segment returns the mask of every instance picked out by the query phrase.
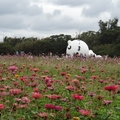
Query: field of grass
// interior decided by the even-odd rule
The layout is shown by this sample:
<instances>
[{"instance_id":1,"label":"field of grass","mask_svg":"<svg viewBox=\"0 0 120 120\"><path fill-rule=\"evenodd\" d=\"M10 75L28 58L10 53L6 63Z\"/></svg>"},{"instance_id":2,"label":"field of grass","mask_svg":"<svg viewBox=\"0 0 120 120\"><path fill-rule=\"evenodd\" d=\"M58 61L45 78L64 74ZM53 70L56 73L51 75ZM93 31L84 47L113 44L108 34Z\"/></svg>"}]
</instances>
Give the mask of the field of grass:
<instances>
[{"instance_id":1,"label":"field of grass","mask_svg":"<svg viewBox=\"0 0 120 120\"><path fill-rule=\"evenodd\" d=\"M116 58L109 58L106 60L95 59L71 58L43 57L35 57L29 60L27 57L17 56L0 56L0 120L120 120L120 63L120 59Z\"/></svg>"}]
</instances>

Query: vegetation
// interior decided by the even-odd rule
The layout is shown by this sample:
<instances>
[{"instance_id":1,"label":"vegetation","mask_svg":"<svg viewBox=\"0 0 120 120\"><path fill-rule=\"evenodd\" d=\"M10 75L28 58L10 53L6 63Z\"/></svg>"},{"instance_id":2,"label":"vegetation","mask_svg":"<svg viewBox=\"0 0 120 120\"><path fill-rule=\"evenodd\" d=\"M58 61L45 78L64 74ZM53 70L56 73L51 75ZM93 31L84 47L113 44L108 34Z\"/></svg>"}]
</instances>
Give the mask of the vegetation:
<instances>
[{"instance_id":1,"label":"vegetation","mask_svg":"<svg viewBox=\"0 0 120 120\"><path fill-rule=\"evenodd\" d=\"M99 30L97 31L92 31L84 32L80 34L76 35L75 39L70 36L72 35L66 35L62 34L58 35L54 35L43 39L33 38L24 38L26 37L20 38L14 38L8 37L6 36L3 41L5 42L1 43L0 44L0 54L7 54L7 53L11 54L15 54L15 51L25 51L23 52L28 53L30 52L35 55L38 55L42 53L49 54L47 53L51 52L54 54L64 54L66 53L67 41L69 40L80 39L86 42L91 50L92 50L97 54L104 55L108 55L112 57L115 56L120 56L120 51L119 53L120 47L120 28L118 25L118 20L119 19L115 18L106 22L105 22L101 20L98 22L99 28Z\"/></svg>"},{"instance_id":2,"label":"vegetation","mask_svg":"<svg viewBox=\"0 0 120 120\"><path fill-rule=\"evenodd\" d=\"M120 70L119 68L120 62L118 58L109 58L105 60L96 59L92 58L88 59L80 58L67 58L49 57L40 57L28 58L24 56L0 56L0 120L120 120Z\"/></svg>"}]
</instances>

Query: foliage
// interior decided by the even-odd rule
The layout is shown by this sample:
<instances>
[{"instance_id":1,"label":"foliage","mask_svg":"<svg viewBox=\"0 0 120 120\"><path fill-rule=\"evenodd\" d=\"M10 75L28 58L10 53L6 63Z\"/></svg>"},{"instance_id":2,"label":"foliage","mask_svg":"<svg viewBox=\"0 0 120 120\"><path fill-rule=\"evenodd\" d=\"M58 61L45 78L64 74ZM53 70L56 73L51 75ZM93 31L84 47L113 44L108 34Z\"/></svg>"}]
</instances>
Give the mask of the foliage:
<instances>
[{"instance_id":1,"label":"foliage","mask_svg":"<svg viewBox=\"0 0 120 120\"><path fill-rule=\"evenodd\" d=\"M6 54L13 54L14 53L14 49L12 48L11 47L9 44L4 43L0 43L0 53L1 55Z\"/></svg>"}]
</instances>

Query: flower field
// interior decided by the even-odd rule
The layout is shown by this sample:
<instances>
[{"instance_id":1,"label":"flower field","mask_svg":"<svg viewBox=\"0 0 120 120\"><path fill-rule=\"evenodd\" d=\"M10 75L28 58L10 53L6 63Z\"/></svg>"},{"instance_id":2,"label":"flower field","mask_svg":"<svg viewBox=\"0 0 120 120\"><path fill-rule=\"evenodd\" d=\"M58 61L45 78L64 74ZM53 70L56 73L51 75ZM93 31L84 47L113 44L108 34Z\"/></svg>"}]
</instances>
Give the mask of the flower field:
<instances>
[{"instance_id":1,"label":"flower field","mask_svg":"<svg viewBox=\"0 0 120 120\"><path fill-rule=\"evenodd\" d=\"M120 59L116 58L109 58L106 60L95 59L71 58L43 57L35 57L31 59L21 56L0 56L0 120L120 120Z\"/></svg>"}]
</instances>

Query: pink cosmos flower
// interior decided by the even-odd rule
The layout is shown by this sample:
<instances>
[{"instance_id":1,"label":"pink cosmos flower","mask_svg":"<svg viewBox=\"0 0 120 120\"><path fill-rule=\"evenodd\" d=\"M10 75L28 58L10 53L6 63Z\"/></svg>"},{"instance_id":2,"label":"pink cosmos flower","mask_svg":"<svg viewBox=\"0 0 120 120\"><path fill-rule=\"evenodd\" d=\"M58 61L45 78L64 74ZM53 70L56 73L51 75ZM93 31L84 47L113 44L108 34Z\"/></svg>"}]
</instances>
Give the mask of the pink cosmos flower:
<instances>
[{"instance_id":1,"label":"pink cosmos flower","mask_svg":"<svg viewBox=\"0 0 120 120\"><path fill-rule=\"evenodd\" d=\"M82 109L78 111L80 112L82 116L89 116L91 114L90 110L85 110Z\"/></svg>"},{"instance_id":2,"label":"pink cosmos flower","mask_svg":"<svg viewBox=\"0 0 120 120\"><path fill-rule=\"evenodd\" d=\"M103 83L105 81L101 79L99 80L98 81L98 82Z\"/></svg>"},{"instance_id":3,"label":"pink cosmos flower","mask_svg":"<svg viewBox=\"0 0 120 120\"><path fill-rule=\"evenodd\" d=\"M38 89L37 87L32 90L35 92L39 92L39 87Z\"/></svg>"},{"instance_id":4,"label":"pink cosmos flower","mask_svg":"<svg viewBox=\"0 0 120 120\"><path fill-rule=\"evenodd\" d=\"M78 79L74 79L73 78L72 83L80 85L79 84L79 80Z\"/></svg>"},{"instance_id":5,"label":"pink cosmos flower","mask_svg":"<svg viewBox=\"0 0 120 120\"><path fill-rule=\"evenodd\" d=\"M73 94L72 97L73 98L77 100L83 100L84 98L84 96L76 94Z\"/></svg>"},{"instance_id":6,"label":"pink cosmos flower","mask_svg":"<svg viewBox=\"0 0 120 120\"><path fill-rule=\"evenodd\" d=\"M16 95L20 94L21 90L22 89L10 89L10 91L9 91L11 95Z\"/></svg>"},{"instance_id":7,"label":"pink cosmos flower","mask_svg":"<svg viewBox=\"0 0 120 120\"><path fill-rule=\"evenodd\" d=\"M52 109L54 109L56 107L52 104L46 104L44 107L49 110Z\"/></svg>"},{"instance_id":8,"label":"pink cosmos flower","mask_svg":"<svg viewBox=\"0 0 120 120\"><path fill-rule=\"evenodd\" d=\"M94 80L100 77L98 76L92 76L91 78Z\"/></svg>"},{"instance_id":9,"label":"pink cosmos flower","mask_svg":"<svg viewBox=\"0 0 120 120\"><path fill-rule=\"evenodd\" d=\"M64 72L61 72L60 75L62 76L64 76L68 73Z\"/></svg>"},{"instance_id":10,"label":"pink cosmos flower","mask_svg":"<svg viewBox=\"0 0 120 120\"><path fill-rule=\"evenodd\" d=\"M91 97L95 96L95 93L91 92L87 95L89 95Z\"/></svg>"},{"instance_id":11,"label":"pink cosmos flower","mask_svg":"<svg viewBox=\"0 0 120 120\"><path fill-rule=\"evenodd\" d=\"M82 68L80 71L82 74L87 72L89 70L85 68Z\"/></svg>"},{"instance_id":12,"label":"pink cosmos flower","mask_svg":"<svg viewBox=\"0 0 120 120\"><path fill-rule=\"evenodd\" d=\"M41 118L46 118L48 115L48 113L44 112L40 112L39 114L38 112L38 116L43 117Z\"/></svg>"},{"instance_id":13,"label":"pink cosmos flower","mask_svg":"<svg viewBox=\"0 0 120 120\"><path fill-rule=\"evenodd\" d=\"M48 76L47 75L44 79L44 81L46 84L51 81L51 78Z\"/></svg>"},{"instance_id":14,"label":"pink cosmos flower","mask_svg":"<svg viewBox=\"0 0 120 120\"><path fill-rule=\"evenodd\" d=\"M37 98L42 98L42 95L38 92L33 92L32 94L32 98L39 99Z\"/></svg>"},{"instance_id":15,"label":"pink cosmos flower","mask_svg":"<svg viewBox=\"0 0 120 120\"><path fill-rule=\"evenodd\" d=\"M71 114L68 112L65 114L66 118L66 119L70 119L71 118Z\"/></svg>"},{"instance_id":16,"label":"pink cosmos flower","mask_svg":"<svg viewBox=\"0 0 120 120\"><path fill-rule=\"evenodd\" d=\"M30 99L27 97L22 97L21 101L24 103L30 103Z\"/></svg>"},{"instance_id":17,"label":"pink cosmos flower","mask_svg":"<svg viewBox=\"0 0 120 120\"><path fill-rule=\"evenodd\" d=\"M25 108L29 107L25 104L19 104L18 106L19 110L21 108Z\"/></svg>"},{"instance_id":18,"label":"pink cosmos flower","mask_svg":"<svg viewBox=\"0 0 120 120\"><path fill-rule=\"evenodd\" d=\"M24 76L19 79L25 83L27 82L27 77L25 76Z\"/></svg>"},{"instance_id":19,"label":"pink cosmos flower","mask_svg":"<svg viewBox=\"0 0 120 120\"><path fill-rule=\"evenodd\" d=\"M33 67L33 70L35 73L39 71L39 69L35 67L34 69Z\"/></svg>"},{"instance_id":20,"label":"pink cosmos flower","mask_svg":"<svg viewBox=\"0 0 120 120\"><path fill-rule=\"evenodd\" d=\"M47 82L49 83L46 83L47 87L52 87L52 86L51 82Z\"/></svg>"},{"instance_id":21,"label":"pink cosmos flower","mask_svg":"<svg viewBox=\"0 0 120 120\"><path fill-rule=\"evenodd\" d=\"M0 91L5 91L5 88L1 87L0 86Z\"/></svg>"},{"instance_id":22,"label":"pink cosmos flower","mask_svg":"<svg viewBox=\"0 0 120 120\"><path fill-rule=\"evenodd\" d=\"M53 94L51 95L45 95L47 98L55 100L61 98L61 96L59 95Z\"/></svg>"},{"instance_id":23,"label":"pink cosmos flower","mask_svg":"<svg viewBox=\"0 0 120 120\"><path fill-rule=\"evenodd\" d=\"M20 102L22 100L19 98L15 98L15 102Z\"/></svg>"},{"instance_id":24,"label":"pink cosmos flower","mask_svg":"<svg viewBox=\"0 0 120 120\"><path fill-rule=\"evenodd\" d=\"M120 85L120 82L116 83L119 85Z\"/></svg>"},{"instance_id":25,"label":"pink cosmos flower","mask_svg":"<svg viewBox=\"0 0 120 120\"><path fill-rule=\"evenodd\" d=\"M60 106L55 106L54 109L58 111L61 111L62 109L62 107Z\"/></svg>"},{"instance_id":26,"label":"pink cosmos flower","mask_svg":"<svg viewBox=\"0 0 120 120\"><path fill-rule=\"evenodd\" d=\"M44 70L44 73L49 73L49 70Z\"/></svg>"},{"instance_id":27,"label":"pink cosmos flower","mask_svg":"<svg viewBox=\"0 0 120 120\"><path fill-rule=\"evenodd\" d=\"M73 86L66 86L66 89L71 91L76 89L75 88L74 86Z\"/></svg>"},{"instance_id":28,"label":"pink cosmos flower","mask_svg":"<svg viewBox=\"0 0 120 120\"><path fill-rule=\"evenodd\" d=\"M112 101L110 100L104 100L103 103L103 105L108 105L112 103Z\"/></svg>"},{"instance_id":29,"label":"pink cosmos flower","mask_svg":"<svg viewBox=\"0 0 120 120\"><path fill-rule=\"evenodd\" d=\"M8 92L2 91L4 92L0 92L0 97L1 97L5 96L9 94Z\"/></svg>"},{"instance_id":30,"label":"pink cosmos flower","mask_svg":"<svg viewBox=\"0 0 120 120\"><path fill-rule=\"evenodd\" d=\"M17 69L17 67L15 66L9 66L8 69L13 72L14 71L18 70Z\"/></svg>"},{"instance_id":31,"label":"pink cosmos flower","mask_svg":"<svg viewBox=\"0 0 120 120\"><path fill-rule=\"evenodd\" d=\"M14 83L13 81L14 86L17 86L18 84L19 83L15 81Z\"/></svg>"},{"instance_id":32,"label":"pink cosmos flower","mask_svg":"<svg viewBox=\"0 0 120 120\"><path fill-rule=\"evenodd\" d=\"M112 91L114 92L118 89L118 85L112 85L108 86L106 86L105 85L104 90Z\"/></svg>"},{"instance_id":33,"label":"pink cosmos flower","mask_svg":"<svg viewBox=\"0 0 120 120\"><path fill-rule=\"evenodd\" d=\"M104 97L102 95L98 95L96 98L99 100L102 100Z\"/></svg>"},{"instance_id":34,"label":"pink cosmos flower","mask_svg":"<svg viewBox=\"0 0 120 120\"><path fill-rule=\"evenodd\" d=\"M3 110L4 109L4 105L2 104L0 104L0 110Z\"/></svg>"}]
</instances>

